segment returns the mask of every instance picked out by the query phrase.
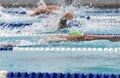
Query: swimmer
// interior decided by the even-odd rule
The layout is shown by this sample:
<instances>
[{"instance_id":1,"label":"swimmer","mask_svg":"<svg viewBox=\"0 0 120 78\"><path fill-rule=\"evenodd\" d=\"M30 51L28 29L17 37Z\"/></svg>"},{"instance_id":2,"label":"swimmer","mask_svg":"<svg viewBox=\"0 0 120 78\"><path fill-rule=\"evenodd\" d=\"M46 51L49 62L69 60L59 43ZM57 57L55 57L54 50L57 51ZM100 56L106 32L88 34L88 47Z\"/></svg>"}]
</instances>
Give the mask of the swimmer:
<instances>
[{"instance_id":1,"label":"swimmer","mask_svg":"<svg viewBox=\"0 0 120 78\"><path fill-rule=\"evenodd\" d=\"M118 35L93 35L89 34L91 35L87 34L82 34L81 32L77 31L73 31L68 34L66 35L58 35L50 36L53 38L50 39L49 37L44 39L46 42L51 42L49 43L54 42L55 42L58 41L56 42L61 41L85 41L98 40L108 40L114 42L120 41L120 36ZM54 41L54 39L55 39L55 40ZM57 39L57 40L56 41L56 39Z\"/></svg>"},{"instance_id":2,"label":"swimmer","mask_svg":"<svg viewBox=\"0 0 120 78\"><path fill-rule=\"evenodd\" d=\"M41 6L37 8L34 10L33 9L33 13L29 16L35 16L43 13L44 14L57 14L55 11L60 9L60 6L56 5L48 5L45 7L46 6ZM67 27L67 22L68 20L72 20L73 18L73 14L69 12L66 13L62 15L64 16L60 19L60 20L58 29L61 29L69 27L68 25Z\"/></svg>"},{"instance_id":3,"label":"swimmer","mask_svg":"<svg viewBox=\"0 0 120 78\"><path fill-rule=\"evenodd\" d=\"M70 20L74 19L73 18L73 14L70 12L68 12L65 14L64 15L60 20L59 24L59 28L57 29L69 28L68 24L67 26L67 21Z\"/></svg>"}]
</instances>

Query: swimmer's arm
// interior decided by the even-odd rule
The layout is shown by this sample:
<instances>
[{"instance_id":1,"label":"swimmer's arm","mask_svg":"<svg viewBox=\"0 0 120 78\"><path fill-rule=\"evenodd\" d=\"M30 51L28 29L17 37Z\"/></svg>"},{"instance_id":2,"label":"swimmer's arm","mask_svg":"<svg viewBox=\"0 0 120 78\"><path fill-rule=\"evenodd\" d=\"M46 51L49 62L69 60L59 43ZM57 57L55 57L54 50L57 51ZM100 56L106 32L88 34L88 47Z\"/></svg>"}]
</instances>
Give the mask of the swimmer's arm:
<instances>
[{"instance_id":1,"label":"swimmer's arm","mask_svg":"<svg viewBox=\"0 0 120 78\"><path fill-rule=\"evenodd\" d=\"M105 36L107 35L84 35L80 36L68 35L54 35L59 38L63 38L70 41L76 40L79 41L85 41L98 40L108 40L114 42L120 41L120 36L109 35Z\"/></svg>"},{"instance_id":2,"label":"swimmer's arm","mask_svg":"<svg viewBox=\"0 0 120 78\"><path fill-rule=\"evenodd\" d=\"M59 37L58 35L54 35L52 36L46 37L41 40L44 40L44 42L50 43L57 42L64 41L68 40L64 37Z\"/></svg>"},{"instance_id":3,"label":"swimmer's arm","mask_svg":"<svg viewBox=\"0 0 120 78\"><path fill-rule=\"evenodd\" d=\"M107 35L84 35L84 40L83 38L84 41L97 40L108 40L113 42L120 41L120 36L110 35L105 36Z\"/></svg>"},{"instance_id":4,"label":"swimmer's arm","mask_svg":"<svg viewBox=\"0 0 120 78\"><path fill-rule=\"evenodd\" d=\"M70 41L74 40L78 40L83 38L83 36L79 36L69 35L54 35L59 38L63 38Z\"/></svg>"},{"instance_id":5,"label":"swimmer's arm","mask_svg":"<svg viewBox=\"0 0 120 78\"><path fill-rule=\"evenodd\" d=\"M53 14L53 15L57 14L55 11L47 9L48 8L41 8L43 9L36 10L29 16L35 16L43 13L44 14Z\"/></svg>"},{"instance_id":6,"label":"swimmer's arm","mask_svg":"<svg viewBox=\"0 0 120 78\"><path fill-rule=\"evenodd\" d=\"M105 40L103 39L108 40L109 40L113 42L120 41L120 36L109 36L95 35L84 35L80 36L68 35L53 35L55 36L48 37L44 39L45 41L50 43L54 42L63 41L85 41L98 40Z\"/></svg>"}]
</instances>

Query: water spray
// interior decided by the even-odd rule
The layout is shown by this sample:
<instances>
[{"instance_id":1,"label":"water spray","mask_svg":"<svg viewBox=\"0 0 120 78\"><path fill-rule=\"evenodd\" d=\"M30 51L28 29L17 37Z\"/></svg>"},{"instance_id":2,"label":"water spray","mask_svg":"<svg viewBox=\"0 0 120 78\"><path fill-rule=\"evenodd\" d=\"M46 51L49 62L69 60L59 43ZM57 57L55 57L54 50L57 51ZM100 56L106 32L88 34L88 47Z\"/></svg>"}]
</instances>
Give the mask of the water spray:
<instances>
[{"instance_id":1,"label":"water spray","mask_svg":"<svg viewBox=\"0 0 120 78\"><path fill-rule=\"evenodd\" d=\"M36 4L39 6L47 7L46 3L42 0L41 0Z\"/></svg>"}]
</instances>

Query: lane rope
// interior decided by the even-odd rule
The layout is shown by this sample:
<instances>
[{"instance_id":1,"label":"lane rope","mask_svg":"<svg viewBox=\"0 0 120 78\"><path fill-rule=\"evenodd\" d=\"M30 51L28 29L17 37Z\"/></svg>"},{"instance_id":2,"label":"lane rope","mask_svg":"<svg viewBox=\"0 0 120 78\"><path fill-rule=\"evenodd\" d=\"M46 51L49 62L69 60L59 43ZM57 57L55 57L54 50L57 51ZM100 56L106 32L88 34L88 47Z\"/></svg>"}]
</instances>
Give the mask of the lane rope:
<instances>
[{"instance_id":1,"label":"lane rope","mask_svg":"<svg viewBox=\"0 0 120 78\"><path fill-rule=\"evenodd\" d=\"M23 37L27 36L25 37L30 36L34 36L32 37L37 36L45 36L50 35L48 36L57 35L68 35L66 34L51 34L53 33L49 34L31 34L27 33L23 34L6 34L2 33L1 32L0 37L21 37L25 36ZM108 35L115 36L120 36L120 34L106 34L102 33L104 34L89 34L92 35L107 35L110 36ZM87 34L87 33L86 32L86 34Z\"/></svg>"},{"instance_id":2,"label":"lane rope","mask_svg":"<svg viewBox=\"0 0 120 78\"><path fill-rule=\"evenodd\" d=\"M65 78L107 78L105 77L110 78L120 78L120 74L112 74L114 73L110 74L102 74L98 73L100 74L86 73L87 74L83 73L55 73L43 72L45 73L39 72L12 72L4 71L0 71L0 74L2 78L62 78L60 77Z\"/></svg>"},{"instance_id":3,"label":"lane rope","mask_svg":"<svg viewBox=\"0 0 120 78\"><path fill-rule=\"evenodd\" d=\"M57 52L62 51L66 51L64 52L69 51L74 51L72 52L80 51L78 52L83 51L93 52L97 51L95 52L99 52L102 51L100 52L104 51L103 52L107 51L112 52L120 52L120 48L68 48L60 47L56 48L54 47L48 48L50 47L43 48L45 47L38 48L34 48L28 47L24 48L26 47L22 48L24 47L3 47L5 48L0 48L0 51L56 51Z\"/></svg>"}]
</instances>

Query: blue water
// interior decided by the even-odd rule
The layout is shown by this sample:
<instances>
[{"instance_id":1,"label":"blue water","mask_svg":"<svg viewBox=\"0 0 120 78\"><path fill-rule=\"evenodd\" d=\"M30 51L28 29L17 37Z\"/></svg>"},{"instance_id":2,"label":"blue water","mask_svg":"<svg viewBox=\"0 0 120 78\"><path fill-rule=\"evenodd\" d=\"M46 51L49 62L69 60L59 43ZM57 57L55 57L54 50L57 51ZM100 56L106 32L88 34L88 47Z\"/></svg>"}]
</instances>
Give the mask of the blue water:
<instances>
[{"instance_id":1,"label":"blue water","mask_svg":"<svg viewBox=\"0 0 120 78\"><path fill-rule=\"evenodd\" d=\"M0 70L15 71L19 71L23 72L25 71L30 72L34 71L35 72L59 72L68 73L66 72L73 73L81 73L79 72L88 73L120 73L120 65L119 61L120 57L119 52L83 52L64 52L60 51L56 52L52 51L46 52L47 51L42 52L36 51L38 52L31 52L33 51L27 52L23 52L17 51L19 52L8 52L0 53Z\"/></svg>"},{"instance_id":2,"label":"blue water","mask_svg":"<svg viewBox=\"0 0 120 78\"><path fill-rule=\"evenodd\" d=\"M120 68L119 58L120 60L119 52L76 52L68 51L70 52L54 51L43 51L45 52L39 51L35 52L31 51L30 52L24 51L25 52L18 51L2 52L1 50L0 55L0 70L17 71L26 71L31 72L29 71L44 72L68 72L73 73L77 72L90 73L120 73ZM33 24L28 26L18 27L10 27L7 25L4 27L0 27L0 30L3 35L3 33L10 34L22 34L26 33L31 34L66 34L70 31L74 30L78 30L84 33L85 34L120 34L120 30L119 25L120 25L119 20L118 21L120 15L119 10L111 10L113 11L89 8L83 8L85 7L79 8L69 7L64 9L64 11L69 10L74 13L74 18L75 20L79 20L81 23L81 25L77 27L68 28L56 31L54 28L58 25L54 22L57 21L59 17L54 16L56 15L52 15L46 16L48 15L43 15L36 17L30 17L20 13L24 11L26 12L28 11L26 10L31 11L31 9L22 8L18 8L21 10L16 9L20 12L18 13L15 12L16 10L15 8L9 9L4 10L5 15L8 15L5 20L1 16L0 19L0 24L1 22L18 23L35 23ZM67 48L120 48L120 42L111 42L107 40L103 40L85 41L65 41L50 43L44 43L44 39L46 36L36 36L8 37L1 37L0 40L0 44L8 44L8 43L16 45L19 47L28 48L40 48L53 47L58 48L62 47ZM78 16L111 16L118 16L118 18L114 19L106 19L92 20L82 19ZM107 22L107 25L102 23ZM12 11L10 10L14 11L8 13L8 11ZM92 11L89 14L88 11ZM107 14L106 12L102 11L107 11ZM117 22L118 24L115 23Z\"/></svg>"}]
</instances>

